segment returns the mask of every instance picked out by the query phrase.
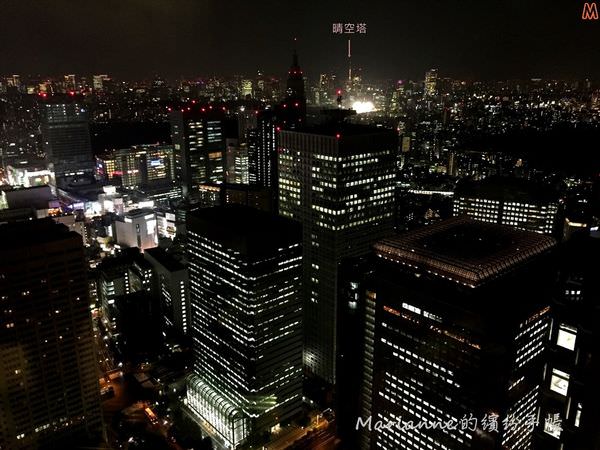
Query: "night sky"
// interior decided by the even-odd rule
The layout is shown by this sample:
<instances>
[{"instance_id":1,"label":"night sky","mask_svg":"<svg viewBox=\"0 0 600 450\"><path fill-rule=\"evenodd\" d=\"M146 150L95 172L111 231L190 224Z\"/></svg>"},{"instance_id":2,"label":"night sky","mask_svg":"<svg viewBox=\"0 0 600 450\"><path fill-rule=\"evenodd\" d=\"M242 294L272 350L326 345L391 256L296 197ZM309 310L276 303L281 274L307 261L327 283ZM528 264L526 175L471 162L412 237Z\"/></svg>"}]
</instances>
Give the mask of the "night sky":
<instances>
[{"instance_id":1,"label":"night sky","mask_svg":"<svg viewBox=\"0 0 600 450\"><path fill-rule=\"evenodd\" d=\"M0 74L24 74L108 73L123 79L143 79L158 74L166 77L253 74L259 69L282 77L289 65L293 37L297 36L301 64L310 77L324 71L345 71L345 37L332 34L332 23L367 23L367 36L357 35L353 42L354 65L362 67L366 79L398 78L421 79L426 68L438 67L442 76L470 79L496 79L542 77L585 78L600 79L600 21L581 21L584 0L398 0L394 1L266 0L3 0L0 4Z\"/></svg>"}]
</instances>

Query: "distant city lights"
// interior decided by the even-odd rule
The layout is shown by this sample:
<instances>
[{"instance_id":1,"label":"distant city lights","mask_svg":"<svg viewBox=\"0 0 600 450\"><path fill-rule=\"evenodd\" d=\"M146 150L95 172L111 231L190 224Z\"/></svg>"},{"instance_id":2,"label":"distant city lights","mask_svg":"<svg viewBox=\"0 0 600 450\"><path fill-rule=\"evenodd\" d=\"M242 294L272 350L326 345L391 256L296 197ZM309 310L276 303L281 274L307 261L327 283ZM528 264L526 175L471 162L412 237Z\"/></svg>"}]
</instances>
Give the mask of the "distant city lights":
<instances>
[{"instance_id":1,"label":"distant city lights","mask_svg":"<svg viewBox=\"0 0 600 450\"><path fill-rule=\"evenodd\" d=\"M369 101L355 101L352 105L352 109L354 109L357 113L358 114L366 113L374 111L375 109L373 102Z\"/></svg>"}]
</instances>

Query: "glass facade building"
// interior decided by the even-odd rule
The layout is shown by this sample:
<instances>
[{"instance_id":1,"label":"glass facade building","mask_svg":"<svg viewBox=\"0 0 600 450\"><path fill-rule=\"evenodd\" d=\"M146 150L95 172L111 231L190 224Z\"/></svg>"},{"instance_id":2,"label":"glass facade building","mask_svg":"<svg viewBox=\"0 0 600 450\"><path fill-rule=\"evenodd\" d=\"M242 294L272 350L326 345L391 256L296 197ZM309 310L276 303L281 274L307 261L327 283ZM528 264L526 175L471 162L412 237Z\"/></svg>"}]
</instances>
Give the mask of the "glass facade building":
<instances>
[{"instance_id":1,"label":"glass facade building","mask_svg":"<svg viewBox=\"0 0 600 450\"><path fill-rule=\"evenodd\" d=\"M300 228L290 221L264 212L236 205L230 205L189 212L187 219L187 228L191 313L191 328L194 356L194 373L188 381L187 406L214 429L226 445L235 446L257 433L267 431L299 412L302 400L302 343L301 266L302 258Z\"/></svg>"},{"instance_id":2,"label":"glass facade building","mask_svg":"<svg viewBox=\"0 0 600 450\"><path fill-rule=\"evenodd\" d=\"M43 104L41 109L43 146L47 157L52 164L56 180L68 180L75 177L85 176L91 178L94 171L94 165L89 128L88 114L83 104L73 101L67 101L53 100Z\"/></svg>"}]
</instances>

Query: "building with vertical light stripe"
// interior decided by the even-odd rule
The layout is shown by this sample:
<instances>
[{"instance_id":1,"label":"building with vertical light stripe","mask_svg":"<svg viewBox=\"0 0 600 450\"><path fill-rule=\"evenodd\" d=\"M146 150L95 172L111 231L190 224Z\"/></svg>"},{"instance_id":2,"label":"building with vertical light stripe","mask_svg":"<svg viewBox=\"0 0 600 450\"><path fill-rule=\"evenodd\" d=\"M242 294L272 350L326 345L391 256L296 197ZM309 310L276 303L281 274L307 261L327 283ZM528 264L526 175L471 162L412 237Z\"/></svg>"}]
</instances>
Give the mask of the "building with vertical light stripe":
<instances>
[{"instance_id":1,"label":"building with vertical light stripe","mask_svg":"<svg viewBox=\"0 0 600 450\"><path fill-rule=\"evenodd\" d=\"M279 214L302 223L304 252L304 311L305 341L304 364L314 375L330 383L335 383L336 335L338 284L338 265L343 258L360 256L368 253L372 244L392 232L395 176L395 157L397 149L397 136L391 131L356 125L337 123L296 131L280 131L278 156L279 180Z\"/></svg>"},{"instance_id":2,"label":"building with vertical light stripe","mask_svg":"<svg viewBox=\"0 0 600 450\"><path fill-rule=\"evenodd\" d=\"M455 429L394 427L374 431L363 429L363 448L421 450L505 449L532 450L533 432L539 413L539 397L546 373L544 369L545 357L551 325L550 308L554 275L551 263L555 239L538 234L517 231L508 227L477 222L467 218L455 218L377 243L374 247L378 260L373 287L367 294L371 318L364 323L375 323L364 352L365 389L370 391L363 409L363 420L382 421L440 424L455 421ZM485 423L496 416L497 431L490 430ZM465 428L460 421L465 419L470 420Z\"/></svg>"},{"instance_id":3,"label":"building with vertical light stripe","mask_svg":"<svg viewBox=\"0 0 600 450\"><path fill-rule=\"evenodd\" d=\"M191 333L193 341L194 362L193 375L189 378L186 402L191 411L209 424L224 444L233 447L267 431L300 412L302 397L302 312L301 294L302 259L300 226L287 219L240 205L228 205L198 210L187 215L187 228L191 313Z\"/></svg>"},{"instance_id":4,"label":"building with vertical light stripe","mask_svg":"<svg viewBox=\"0 0 600 450\"><path fill-rule=\"evenodd\" d=\"M148 262L152 265L155 273L156 287L162 318L161 322L163 335L167 337L174 334L180 336L188 333L189 325L189 280L187 267L177 260L169 253L162 248L158 247L148 249L144 252L144 256Z\"/></svg>"}]
</instances>

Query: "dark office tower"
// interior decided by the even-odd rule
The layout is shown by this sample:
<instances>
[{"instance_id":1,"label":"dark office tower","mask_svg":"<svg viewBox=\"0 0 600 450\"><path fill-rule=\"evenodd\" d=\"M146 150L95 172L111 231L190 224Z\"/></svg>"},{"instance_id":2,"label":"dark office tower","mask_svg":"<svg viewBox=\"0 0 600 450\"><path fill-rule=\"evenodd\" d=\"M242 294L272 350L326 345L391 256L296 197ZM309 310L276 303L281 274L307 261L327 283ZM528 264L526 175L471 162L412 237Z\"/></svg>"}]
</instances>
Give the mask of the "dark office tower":
<instances>
[{"instance_id":1,"label":"dark office tower","mask_svg":"<svg viewBox=\"0 0 600 450\"><path fill-rule=\"evenodd\" d=\"M509 227L477 222L465 217L451 219L377 243L374 247L378 260L374 291L366 294L374 309L373 347L365 346L365 372L374 374L366 380L364 387L372 392L361 419L375 427L378 420L395 426L370 433L370 448L402 448L414 450L435 450L476 449L480 450L531 449L534 424L537 419L539 395L544 375L544 356L551 326L550 307L554 272L551 266L551 253L556 241L548 236L514 230ZM406 426L411 420L413 424L431 424L427 427ZM495 417L499 431L492 429Z\"/></svg>"},{"instance_id":2,"label":"dark office tower","mask_svg":"<svg viewBox=\"0 0 600 450\"><path fill-rule=\"evenodd\" d=\"M117 257L106 258L98 265L97 276L98 297L108 333L112 336L117 347L121 353L132 360L155 355L160 342L160 333L158 324L162 322L156 298L156 290L157 284L154 278L155 274L151 264L140 252L139 248L130 248L125 250Z\"/></svg>"},{"instance_id":3,"label":"dark office tower","mask_svg":"<svg viewBox=\"0 0 600 450\"><path fill-rule=\"evenodd\" d=\"M302 401L302 377L301 232L298 225L289 220L247 207L230 205L189 212L187 224L188 252L192 314L191 318L194 358L194 375L188 380L187 405L216 431L225 444L233 448L245 441L249 441L299 412Z\"/></svg>"},{"instance_id":4,"label":"dark office tower","mask_svg":"<svg viewBox=\"0 0 600 450\"><path fill-rule=\"evenodd\" d=\"M600 295L600 287L598 265L592 263L600 252L600 240L584 236L576 236L565 245L559 261L560 267L559 288L554 307L554 325L550 339L551 350L548 361L546 378L542 387L543 397L540 414L540 422L536 438L535 450L557 450L600 449L600 411L598 407L600 400L600 389L597 384L600 377L600 363L597 358L600 352L598 324L600 320L600 307L597 301Z\"/></svg>"},{"instance_id":5,"label":"dark office tower","mask_svg":"<svg viewBox=\"0 0 600 450\"><path fill-rule=\"evenodd\" d=\"M277 159L278 135L277 131L283 129L295 129L302 126L306 123L306 100L304 92L304 81L301 68L299 67L297 53L294 51L292 64L288 72L288 78L285 99L273 109L269 109L259 113L257 117L257 128L249 137L248 165L249 169L249 183L273 189L275 204L278 178Z\"/></svg>"},{"instance_id":6,"label":"dark office tower","mask_svg":"<svg viewBox=\"0 0 600 450\"><path fill-rule=\"evenodd\" d=\"M286 88L286 96L289 98L304 98L305 96L303 73L299 65L297 52L294 49L293 56L293 60L288 73L288 78Z\"/></svg>"},{"instance_id":7,"label":"dark office tower","mask_svg":"<svg viewBox=\"0 0 600 450\"><path fill-rule=\"evenodd\" d=\"M304 274L303 280L304 298L305 347L304 362L311 372L329 383L335 383L336 325L336 303L338 296L338 265L343 258L359 256L367 253L372 243L389 234L393 227L394 182L397 137L392 131L345 124L319 126L302 132L286 131L280 132L279 157L279 213L303 224Z\"/></svg>"},{"instance_id":8,"label":"dark office tower","mask_svg":"<svg viewBox=\"0 0 600 450\"><path fill-rule=\"evenodd\" d=\"M520 178L492 176L480 181L465 180L458 184L454 197L454 216L467 215L475 220L506 225L522 230L546 234L560 234L558 229L559 199L556 191L551 188Z\"/></svg>"},{"instance_id":9,"label":"dark office tower","mask_svg":"<svg viewBox=\"0 0 600 450\"><path fill-rule=\"evenodd\" d=\"M0 329L0 431L0 449L74 448L76 444L91 440L97 444L102 438L103 430L98 381L98 371L90 313L90 306L82 237L49 219L0 226L0 300L2 304L2 325Z\"/></svg>"},{"instance_id":10,"label":"dark office tower","mask_svg":"<svg viewBox=\"0 0 600 450\"><path fill-rule=\"evenodd\" d=\"M356 428L357 417L361 416L362 398L360 394L363 381L367 375L363 370L363 348L366 336L371 336L374 329L373 319L366 323L365 317L373 317L373 310L367 315L367 303L365 294L367 290L372 290L373 279L375 264L375 256L371 253L365 257L345 259L339 266L339 288L337 346L335 399L334 403L337 435L341 438L344 449L358 448L360 434Z\"/></svg>"},{"instance_id":11,"label":"dark office tower","mask_svg":"<svg viewBox=\"0 0 600 450\"><path fill-rule=\"evenodd\" d=\"M297 52L294 51L292 64L288 72L288 78L286 88L286 95L284 101L277 107L277 116L282 128L287 129L296 129L302 126L306 123L306 100L303 73L299 65Z\"/></svg>"},{"instance_id":12,"label":"dark office tower","mask_svg":"<svg viewBox=\"0 0 600 450\"><path fill-rule=\"evenodd\" d=\"M52 164L56 179L58 184L69 183L83 179L88 180L93 180L94 167L87 112L82 104L75 99L69 96L53 98L41 104L42 128L42 134L44 150L49 160Z\"/></svg>"},{"instance_id":13,"label":"dark office tower","mask_svg":"<svg viewBox=\"0 0 600 450\"><path fill-rule=\"evenodd\" d=\"M226 148L225 137L225 115L215 107L204 107L194 106L193 110L189 108L170 112L170 118L172 142L174 146L176 175L177 180L182 183L184 197L192 200L196 199L200 185L207 183L220 183L224 181L224 160Z\"/></svg>"}]
</instances>

